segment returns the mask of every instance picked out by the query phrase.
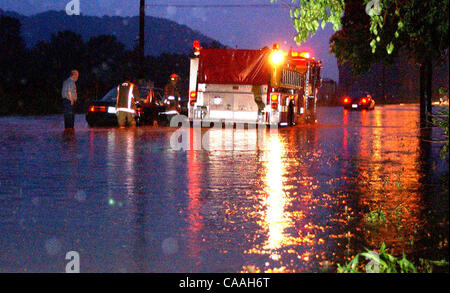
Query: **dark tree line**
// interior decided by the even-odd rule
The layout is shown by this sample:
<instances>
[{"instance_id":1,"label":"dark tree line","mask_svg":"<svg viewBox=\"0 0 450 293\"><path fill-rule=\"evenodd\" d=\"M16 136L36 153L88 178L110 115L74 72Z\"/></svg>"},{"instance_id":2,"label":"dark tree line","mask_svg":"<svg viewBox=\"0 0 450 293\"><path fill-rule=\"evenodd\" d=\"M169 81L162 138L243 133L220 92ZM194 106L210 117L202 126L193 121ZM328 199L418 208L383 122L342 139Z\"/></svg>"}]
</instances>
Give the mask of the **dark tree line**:
<instances>
[{"instance_id":1,"label":"dark tree line","mask_svg":"<svg viewBox=\"0 0 450 293\"><path fill-rule=\"evenodd\" d=\"M20 114L27 115L59 113L62 107L61 94L62 83L69 75L70 70L77 69L80 73L80 77L77 83L78 93L78 101L76 108L78 112L84 112L91 101L100 98L109 90L122 82L126 75L138 79L139 65L139 59L137 49L129 50L112 35L105 35L93 37L86 41L79 35L69 31L63 31L51 36L50 41L41 41L32 48L27 48L21 36L21 22L14 18L5 16L0 18L0 115ZM157 57L146 56L144 62L144 79L153 81L156 87L162 88L167 82L170 74L177 73L181 78L181 86L186 92L182 94L187 95L187 87L189 68L189 59L187 55L163 54Z\"/></svg>"}]
</instances>

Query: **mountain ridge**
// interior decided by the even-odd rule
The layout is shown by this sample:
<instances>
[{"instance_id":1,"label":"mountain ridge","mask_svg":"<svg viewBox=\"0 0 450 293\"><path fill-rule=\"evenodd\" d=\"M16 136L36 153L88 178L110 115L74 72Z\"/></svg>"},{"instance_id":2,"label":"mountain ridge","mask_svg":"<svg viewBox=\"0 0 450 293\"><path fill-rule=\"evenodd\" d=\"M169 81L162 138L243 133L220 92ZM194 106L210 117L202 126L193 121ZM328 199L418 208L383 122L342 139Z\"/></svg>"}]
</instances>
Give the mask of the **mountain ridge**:
<instances>
[{"instance_id":1,"label":"mountain ridge","mask_svg":"<svg viewBox=\"0 0 450 293\"><path fill-rule=\"evenodd\" d=\"M22 24L22 35L27 46L32 47L40 41L48 41L52 34L56 34L59 31L71 31L81 35L85 41L92 37L103 35L113 35L129 49L137 45L139 26L139 16L128 17L118 16L102 16L77 15L69 16L63 11L56 11L52 10L28 16L23 15L16 12L8 11L4 11L0 9L0 15L11 16L19 19ZM186 54L190 52L192 48L192 42L197 39L203 44L209 44L213 46L225 47L223 44L183 24L180 24L168 19L150 16L146 16L145 35L145 51L146 55L158 56L164 53Z\"/></svg>"}]
</instances>

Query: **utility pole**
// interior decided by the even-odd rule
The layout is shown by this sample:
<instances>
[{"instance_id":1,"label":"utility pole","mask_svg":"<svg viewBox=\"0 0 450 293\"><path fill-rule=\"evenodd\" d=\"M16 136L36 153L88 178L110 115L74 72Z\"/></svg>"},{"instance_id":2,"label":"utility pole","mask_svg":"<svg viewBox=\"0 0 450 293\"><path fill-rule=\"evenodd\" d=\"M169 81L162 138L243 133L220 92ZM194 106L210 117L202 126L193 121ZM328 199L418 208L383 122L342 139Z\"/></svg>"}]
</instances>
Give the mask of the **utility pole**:
<instances>
[{"instance_id":1,"label":"utility pole","mask_svg":"<svg viewBox=\"0 0 450 293\"><path fill-rule=\"evenodd\" d=\"M145 53L144 49L145 41L145 0L140 0L140 12L139 33L139 72L140 78L144 78L144 65Z\"/></svg>"}]
</instances>

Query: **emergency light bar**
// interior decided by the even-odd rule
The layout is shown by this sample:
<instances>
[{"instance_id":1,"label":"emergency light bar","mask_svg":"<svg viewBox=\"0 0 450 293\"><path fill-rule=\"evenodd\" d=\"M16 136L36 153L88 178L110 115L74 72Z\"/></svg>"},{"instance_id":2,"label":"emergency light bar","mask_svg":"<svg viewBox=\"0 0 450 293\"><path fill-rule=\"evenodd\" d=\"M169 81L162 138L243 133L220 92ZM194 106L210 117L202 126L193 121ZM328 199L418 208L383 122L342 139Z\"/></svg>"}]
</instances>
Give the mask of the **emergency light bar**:
<instances>
[{"instance_id":1,"label":"emergency light bar","mask_svg":"<svg viewBox=\"0 0 450 293\"><path fill-rule=\"evenodd\" d=\"M194 53L195 56L199 56L200 54L200 48L201 50L200 42L197 40L196 39L193 43Z\"/></svg>"},{"instance_id":2,"label":"emergency light bar","mask_svg":"<svg viewBox=\"0 0 450 293\"><path fill-rule=\"evenodd\" d=\"M311 54L308 52L300 52L292 51L291 53L291 57L299 57L307 59L310 59L311 58Z\"/></svg>"}]
</instances>

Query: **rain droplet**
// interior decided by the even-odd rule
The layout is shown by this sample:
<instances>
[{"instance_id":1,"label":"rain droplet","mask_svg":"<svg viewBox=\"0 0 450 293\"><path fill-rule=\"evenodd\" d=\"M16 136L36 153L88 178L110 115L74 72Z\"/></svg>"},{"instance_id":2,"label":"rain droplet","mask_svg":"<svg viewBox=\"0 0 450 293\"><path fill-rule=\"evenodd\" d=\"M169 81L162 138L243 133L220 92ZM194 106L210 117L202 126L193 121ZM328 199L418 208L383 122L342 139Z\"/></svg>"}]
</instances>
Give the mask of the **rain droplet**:
<instances>
[{"instance_id":1,"label":"rain droplet","mask_svg":"<svg viewBox=\"0 0 450 293\"><path fill-rule=\"evenodd\" d=\"M33 205L38 206L40 202L40 198L38 197L33 197L31 201L32 201Z\"/></svg>"},{"instance_id":2,"label":"rain droplet","mask_svg":"<svg viewBox=\"0 0 450 293\"><path fill-rule=\"evenodd\" d=\"M169 17L171 16L175 16L176 12L177 12L176 9L177 11L176 7L172 6L168 6L167 9L167 13Z\"/></svg>"},{"instance_id":3,"label":"rain droplet","mask_svg":"<svg viewBox=\"0 0 450 293\"><path fill-rule=\"evenodd\" d=\"M170 255L176 253L178 250L178 244L176 239L171 237L166 239L162 242L162 248L164 253Z\"/></svg>"},{"instance_id":4,"label":"rain droplet","mask_svg":"<svg viewBox=\"0 0 450 293\"><path fill-rule=\"evenodd\" d=\"M55 238L50 238L52 239L47 240L45 244L45 248L48 254L53 256L59 253L61 249L61 244L59 240Z\"/></svg>"},{"instance_id":5,"label":"rain droplet","mask_svg":"<svg viewBox=\"0 0 450 293\"><path fill-rule=\"evenodd\" d=\"M85 201L87 196L86 193L82 190L80 190L76 193L75 198L76 200L80 202L81 202Z\"/></svg>"}]
</instances>

